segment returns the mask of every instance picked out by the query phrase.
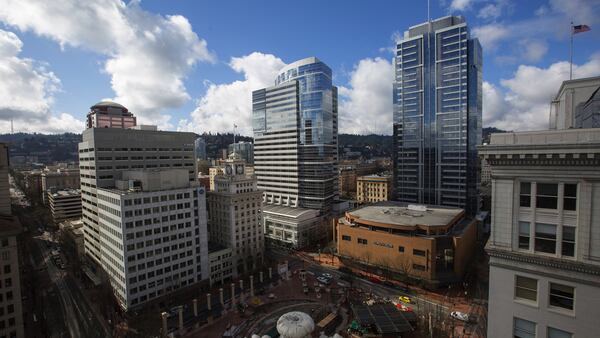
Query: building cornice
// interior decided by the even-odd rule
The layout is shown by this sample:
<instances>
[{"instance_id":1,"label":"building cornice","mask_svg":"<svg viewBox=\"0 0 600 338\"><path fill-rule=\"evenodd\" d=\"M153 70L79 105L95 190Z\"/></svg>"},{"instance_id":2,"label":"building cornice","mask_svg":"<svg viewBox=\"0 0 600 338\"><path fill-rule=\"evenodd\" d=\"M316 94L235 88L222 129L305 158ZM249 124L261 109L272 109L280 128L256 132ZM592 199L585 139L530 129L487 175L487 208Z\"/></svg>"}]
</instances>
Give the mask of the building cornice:
<instances>
[{"instance_id":1,"label":"building cornice","mask_svg":"<svg viewBox=\"0 0 600 338\"><path fill-rule=\"evenodd\" d=\"M600 166L600 153L599 155L592 153L581 153L547 152L549 153L538 152L534 154L524 153L513 153L507 152L505 153L495 153L497 154L483 153L483 158L487 161L490 166L553 166L557 167L572 166Z\"/></svg>"},{"instance_id":2,"label":"building cornice","mask_svg":"<svg viewBox=\"0 0 600 338\"><path fill-rule=\"evenodd\" d=\"M492 257L524 263L532 264L565 271L569 271L596 276L600 276L600 265L595 265L581 262L530 254L487 247L486 250L490 257Z\"/></svg>"}]
</instances>

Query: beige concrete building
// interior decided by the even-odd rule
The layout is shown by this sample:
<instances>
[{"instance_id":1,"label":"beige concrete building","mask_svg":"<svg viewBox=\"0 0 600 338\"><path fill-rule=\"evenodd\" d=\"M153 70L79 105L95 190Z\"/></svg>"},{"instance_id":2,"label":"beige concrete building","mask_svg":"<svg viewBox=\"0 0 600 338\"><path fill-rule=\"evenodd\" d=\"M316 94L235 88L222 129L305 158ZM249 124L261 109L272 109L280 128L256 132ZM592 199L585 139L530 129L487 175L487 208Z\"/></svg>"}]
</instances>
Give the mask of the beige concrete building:
<instances>
[{"instance_id":1,"label":"beige concrete building","mask_svg":"<svg viewBox=\"0 0 600 338\"><path fill-rule=\"evenodd\" d=\"M48 192L48 203L55 224L59 224L59 223L69 219L80 219L82 214L81 192L77 189L68 189L62 190L50 189Z\"/></svg>"},{"instance_id":2,"label":"beige concrete building","mask_svg":"<svg viewBox=\"0 0 600 338\"><path fill-rule=\"evenodd\" d=\"M597 336L600 298L600 128L491 134L490 144L479 147L479 152L490 165L492 170L491 233L486 249L490 257L488 337L593 337Z\"/></svg>"},{"instance_id":3,"label":"beige concrete building","mask_svg":"<svg viewBox=\"0 0 600 338\"><path fill-rule=\"evenodd\" d=\"M44 170L41 175L41 186L43 199L44 203L48 203L47 199L49 190L54 189L62 190L65 189L80 189L80 176L79 169L75 168L58 168L53 170Z\"/></svg>"},{"instance_id":4,"label":"beige concrete building","mask_svg":"<svg viewBox=\"0 0 600 338\"><path fill-rule=\"evenodd\" d=\"M223 173L223 168L221 167L212 167L210 168L209 169L209 173L210 187L210 191L214 191L215 189L215 177L218 175L222 175Z\"/></svg>"},{"instance_id":5,"label":"beige concrete building","mask_svg":"<svg viewBox=\"0 0 600 338\"><path fill-rule=\"evenodd\" d=\"M564 81L551 105L551 130L497 134L492 134L489 144L479 147L479 153L491 166L491 236L486 247L490 258L488 330L488 337L597 337L600 296L600 128L576 128L576 108L586 102L600 86L600 77Z\"/></svg>"},{"instance_id":6,"label":"beige concrete building","mask_svg":"<svg viewBox=\"0 0 600 338\"><path fill-rule=\"evenodd\" d=\"M71 220L67 220L60 223L59 227L66 235L67 240L69 241L68 245L72 248L76 256L81 260L85 254L84 245L83 222L79 219L73 219Z\"/></svg>"},{"instance_id":7,"label":"beige concrete building","mask_svg":"<svg viewBox=\"0 0 600 338\"><path fill-rule=\"evenodd\" d=\"M319 210L279 205L263 205L263 213L265 236L269 246L275 247L298 248L307 247L319 243L325 244L331 224L327 220L327 216L321 215Z\"/></svg>"},{"instance_id":8,"label":"beige concrete building","mask_svg":"<svg viewBox=\"0 0 600 338\"><path fill-rule=\"evenodd\" d=\"M391 196L392 181L392 177L388 175L370 175L366 176L361 176L357 178L356 187L356 198L358 203L373 203L390 200Z\"/></svg>"},{"instance_id":9,"label":"beige concrete building","mask_svg":"<svg viewBox=\"0 0 600 338\"><path fill-rule=\"evenodd\" d=\"M257 189L257 181L255 176L246 175L244 161L235 152L224 163L224 174L216 176L214 180L214 191L208 192L209 228L210 241L232 249L234 269L233 273L235 278L242 273L255 269L263 263L264 257L264 237L262 221L262 191Z\"/></svg>"},{"instance_id":10,"label":"beige concrete building","mask_svg":"<svg viewBox=\"0 0 600 338\"><path fill-rule=\"evenodd\" d=\"M577 126L576 116L576 112L579 105L583 104L590 99L595 92L600 88L600 76L569 80L563 82L551 104L550 109L550 129L557 129L557 130L573 128Z\"/></svg>"}]
</instances>

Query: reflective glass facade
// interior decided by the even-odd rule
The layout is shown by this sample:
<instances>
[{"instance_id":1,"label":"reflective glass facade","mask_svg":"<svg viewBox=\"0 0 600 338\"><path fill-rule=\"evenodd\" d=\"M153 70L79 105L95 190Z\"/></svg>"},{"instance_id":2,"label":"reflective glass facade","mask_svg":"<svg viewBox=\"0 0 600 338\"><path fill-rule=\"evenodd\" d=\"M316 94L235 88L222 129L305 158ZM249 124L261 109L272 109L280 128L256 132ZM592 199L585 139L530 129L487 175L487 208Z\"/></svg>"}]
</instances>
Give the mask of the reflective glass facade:
<instances>
[{"instance_id":1,"label":"reflective glass facade","mask_svg":"<svg viewBox=\"0 0 600 338\"><path fill-rule=\"evenodd\" d=\"M316 58L312 57L292 63L281 70L275 81L275 86L253 92L253 125L255 141L254 160L259 189L265 190L266 203L269 203L317 209L325 211L329 210L333 199L337 197L337 88L332 85L331 69Z\"/></svg>"},{"instance_id":2,"label":"reflective glass facade","mask_svg":"<svg viewBox=\"0 0 600 338\"><path fill-rule=\"evenodd\" d=\"M395 63L395 80L393 92L394 116L394 178L395 198L401 201L466 208L469 213L477 212L478 202L477 145L481 144L481 126L482 104L481 94L482 52L478 39L470 39L468 27L462 18L450 16L409 28L401 42L397 44Z\"/></svg>"}]
</instances>

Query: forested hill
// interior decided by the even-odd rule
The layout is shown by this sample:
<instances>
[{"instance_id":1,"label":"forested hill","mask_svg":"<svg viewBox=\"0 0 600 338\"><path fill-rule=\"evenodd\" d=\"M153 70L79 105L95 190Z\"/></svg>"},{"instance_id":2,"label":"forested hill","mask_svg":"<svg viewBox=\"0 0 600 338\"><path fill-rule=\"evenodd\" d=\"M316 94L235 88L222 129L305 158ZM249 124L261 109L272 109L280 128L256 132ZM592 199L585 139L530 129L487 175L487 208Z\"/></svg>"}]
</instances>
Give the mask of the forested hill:
<instances>
[{"instance_id":1,"label":"forested hill","mask_svg":"<svg viewBox=\"0 0 600 338\"><path fill-rule=\"evenodd\" d=\"M0 142L8 142L10 146L11 156L37 156L40 162L71 161L77 161L77 145L81 140L81 134L66 133L62 134L38 134L16 133L0 135ZM339 134L339 148L342 159L347 154L357 157L370 158L384 156L389 158L392 154L393 138L389 135L365 135ZM225 148L233 142L233 133L206 133L201 135L205 139L207 147L207 154L209 158L220 158L220 150ZM491 127L487 127L482 129L484 142L488 141L490 133L500 133L506 131ZM236 141L252 141L252 137L236 135Z\"/></svg>"}]
</instances>

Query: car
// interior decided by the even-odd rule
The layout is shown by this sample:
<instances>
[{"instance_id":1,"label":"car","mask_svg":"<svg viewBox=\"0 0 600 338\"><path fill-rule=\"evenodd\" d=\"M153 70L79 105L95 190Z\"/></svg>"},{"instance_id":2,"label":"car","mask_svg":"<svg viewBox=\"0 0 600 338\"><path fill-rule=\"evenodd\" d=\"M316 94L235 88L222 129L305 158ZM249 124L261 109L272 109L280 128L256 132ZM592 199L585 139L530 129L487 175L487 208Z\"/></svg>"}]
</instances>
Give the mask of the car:
<instances>
[{"instance_id":1,"label":"car","mask_svg":"<svg viewBox=\"0 0 600 338\"><path fill-rule=\"evenodd\" d=\"M370 277L369 280L370 281L374 283L381 284L382 282L382 280L378 278L374 277Z\"/></svg>"},{"instance_id":2,"label":"car","mask_svg":"<svg viewBox=\"0 0 600 338\"><path fill-rule=\"evenodd\" d=\"M458 311L452 311L450 314L451 317L458 320L465 322L468 322L469 320L469 315L465 313Z\"/></svg>"},{"instance_id":3,"label":"car","mask_svg":"<svg viewBox=\"0 0 600 338\"><path fill-rule=\"evenodd\" d=\"M327 279L331 279L333 278L332 274L328 273L322 273L321 276L327 278Z\"/></svg>"},{"instance_id":4,"label":"car","mask_svg":"<svg viewBox=\"0 0 600 338\"><path fill-rule=\"evenodd\" d=\"M320 284L325 284L327 285L331 283L331 280L327 278L321 276L316 278L318 282L322 283Z\"/></svg>"},{"instance_id":5,"label":"car","mask_svg":"<svg viewBox=\"0 0 600 338\"><path fill-rule=\"evenodd\" d=\"M410 304L411 302L412 304L412 301L410 297L406 296L399 296L398 298L401 302Z\"/></svg>"}]
</instances>

